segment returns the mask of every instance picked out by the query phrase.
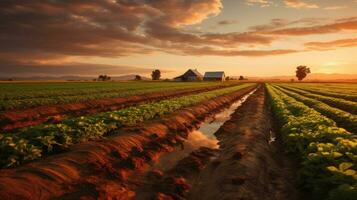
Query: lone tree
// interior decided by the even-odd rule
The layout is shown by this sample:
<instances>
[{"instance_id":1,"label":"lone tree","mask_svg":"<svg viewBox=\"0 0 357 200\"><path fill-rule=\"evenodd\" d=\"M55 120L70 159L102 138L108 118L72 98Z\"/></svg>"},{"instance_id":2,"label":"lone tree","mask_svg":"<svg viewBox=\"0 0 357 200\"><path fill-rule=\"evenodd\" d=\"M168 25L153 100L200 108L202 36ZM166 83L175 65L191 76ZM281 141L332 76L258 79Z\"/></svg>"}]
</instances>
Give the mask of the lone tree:
<instances>
[{"instance_id":1,"label":"lone tree","mask_svg":"<svg viewBox=\"0 0 357 200\"><path fill-rule=\"evenodd\" d=\"M309 68L306 66L298 66L296 70L296 76L300 82L302 80L308 75L306 74L311 73L310 68Z\"/></svg>"},{"instance_id":2,"label":"lone tree","mask_svg":"<svg viewBox=\"0 0 357 200\"><path fill-rule=\"evenodd\" d=\"M151 77L152 75L152 80L159 80L161 76L161 74L160 70L156 69L157 70L152 71Z\"/></svg>"},{"instance_id":3,"label":"lone tree","mask_svg":"<svg viewBox=\"0 0 357 200\"><path fill-rule=\"evenodd\" d=\"M244 80L244 76L241 75L239 78L239 80Z\"/></svg>"},{"instance_id":4,"label":"lone tree","mask_svg":"<svg viewBox=\"0 0 357 200\"><path fill-rule=\"evenodd\" d=\"M111 80L111 77L106 75L99 75L98 77L98 81L107 81Z\"/></svg>"},{"instance_id":5,"label":"lone tree","mask_svg":"<svg viewBox=\"0 0 357 200\"><path fill-rule=\"evenodd\" d=\"M136 81L142 80L142 77L140 75L136 75L134 80L138 80Z\"/></svg>"}]
</instances>

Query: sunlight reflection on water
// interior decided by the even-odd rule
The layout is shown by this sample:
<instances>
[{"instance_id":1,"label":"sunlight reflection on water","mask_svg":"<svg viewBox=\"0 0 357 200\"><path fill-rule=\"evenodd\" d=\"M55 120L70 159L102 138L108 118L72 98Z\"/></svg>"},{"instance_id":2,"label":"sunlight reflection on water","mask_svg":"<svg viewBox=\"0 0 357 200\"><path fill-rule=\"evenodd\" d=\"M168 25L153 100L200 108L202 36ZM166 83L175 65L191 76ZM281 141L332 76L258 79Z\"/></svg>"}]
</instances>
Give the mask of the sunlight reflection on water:
<instances>
[{"instance_id":1,"label":"sunlight reflection on water","mask_svg":"<svg viewBox=\"0 0 357 200\"><path fill-rule=\"evenodd\" d=\"M169 169L175 165L178 161L184 158L194 151L202 147L206 147L214 149L219 149L218 141L214 134L218 131L218 130L225 122L231 118L231 116L242 103L252 94L257 90L255 89L237 101L232 104L229 108L224 109L220 112L209 118L199 126L200 128L189 133L188 138L184 141L183 148L178 148L173 151L162 156L157 163L152 166L153 169L165 170Z\"/></svg>"}]
</instances>

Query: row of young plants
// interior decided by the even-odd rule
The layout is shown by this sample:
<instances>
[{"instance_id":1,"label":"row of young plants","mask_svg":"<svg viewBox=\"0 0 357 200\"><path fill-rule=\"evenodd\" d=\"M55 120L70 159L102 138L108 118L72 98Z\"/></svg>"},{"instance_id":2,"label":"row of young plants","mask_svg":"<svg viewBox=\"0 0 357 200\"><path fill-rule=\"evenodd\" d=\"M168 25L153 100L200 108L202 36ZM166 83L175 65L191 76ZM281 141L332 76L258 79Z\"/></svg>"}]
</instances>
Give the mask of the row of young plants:
<instances>
[{"instance_id":1,"label":"row of young plants","mask_svg":"<svg viewBox=\"0 0 357 200\"><path fill-rule=\"evenodd\" d=\"M296 83L292 85L300 86L298 85L303 86L321 89L325 90L341 92L346 93L350 93L350 92L355 94L357 93L356 89L357 85L354 83Z\"/></svg>"},{"instance_id":2,"label":"row of young plants","mask_svg":"<svg viewBox=\"0 0 357 200\"><path fill-rule=\"evenodd\" d=\"M54 83L47 85L38 83L36 84L20 84L6 85L0 84L0 111L16 109L20 109L44 105L51 105L64 103L81 102L96 99L126 97L136 95L140 95L155 92L159 92L163 90L172 91L184 89L201 88L217 85L224 85L210 82L197 82L183 83L173 82L175 83L167 82L132 82L128 83L112 82L109 83Z\"/></svg>"},{"instance_id":3,"label":"row of young plants","mask_svg":"<svg viewBox=\"0 0 357 200\"><path fill-rule=\"evenodd\" d=\"M327 89L323 87L316 87L300 85L296 86L297 85L290 84L288 86L304 90L312 93L321 95L326 96L344 99L349 101L353 101L357 102L357 94L345 93L343 93L347 91L345 90L337 90ZM356 84L356 89L353 90L357 91L357 86Z\"/></svg>"},{"instance_id":4,"label":"row of young plants","mask_svg":"<svg viewBox=\"0 0 357 200\"><path fill-rule=\"evenodd\" d=\"M357 102L350 101L339 98L330 97L322 95L310 93L310 92L295 88L284 85L282 85L280 86L286 89L287 89L304 96L316 99L329 105L343 110L351 113L352 114L357 114Z\"/></svg>"},{"instance_id":5,"label":"row of young plants","mask_svg":"<svg viewBox=\"0 0 357 200\"><path fill-rule=\"evenodd\" d=\"M182 108L200 103L206 100L237 91L255 85L253 84L241 84L241 85L185 96L125 108L115 111L99 113L94 115L79 117L65 120L57 124L43 124L35 126L23 128L13 133L6 133L0 134L0 168L9 167L19 165L25 162L36 159L48 154L53 154L65 150L72 145L78 143L96 139L103 137L121 127L126 126L131 126L143 121L155 118Z\"/></svg>"},{"instance_id":6,"label":"row of young plants","mask_svg":"<svg viewBox=\"0 0 357 200\"><path fill-rule=\"evenodd\" d=\"M312 98L306 97L297 93L285 89L279 86L274 86L277 88L292 97L301 102L302 102L308 106L313 108L324 115L335 121L338 125L340 127L344 128L353 133L357 133L357 115L352 114L348 112L332 107L322 102Z\"/></svg>"},{"instance_id":7,"label":"row of young plants","mask_svg":"<svg viewBox=\"0 0 357 200\"><path fill-rule=\"evenodd\" d=\"M267 85L267 90L270 97L273 110L280 127L281 138L287 151L299 158L301 165L299 172L299 182L302 189L308 192L313 199L322 199L335 200L339 199L350 200L355 199L357 195L357 137L344 129L338 127L334 121L326 117L320 113L275 88L271 85Z\"/></svg>"}]
</instances>

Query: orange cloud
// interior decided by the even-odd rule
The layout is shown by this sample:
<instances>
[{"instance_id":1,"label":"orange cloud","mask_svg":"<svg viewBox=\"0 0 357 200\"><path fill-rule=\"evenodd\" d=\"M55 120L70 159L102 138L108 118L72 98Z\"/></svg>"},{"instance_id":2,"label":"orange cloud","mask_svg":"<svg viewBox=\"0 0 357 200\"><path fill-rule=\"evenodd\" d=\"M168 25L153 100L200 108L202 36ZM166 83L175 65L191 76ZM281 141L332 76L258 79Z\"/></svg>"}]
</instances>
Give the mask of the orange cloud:
<instances>
[{"instance_id":1,"label":"orange cloud","mask_svg":"<svg viewBox=\"0 0 357 200\"><path fill-rule=\"evenodd\" d=\"M177 26L194 24L198 23L211 16L215 16L221 12L222 6L221 0L210 0L192 1L172 0L168 1L164 0L158 1L149 1L148 6L149 5L156 9L160 11L158 18L162 21L171 26Z\"/></svg>"},{"instance_id":2,"label":"orange cloud","mask_svg":"<svg viewBox=\"0 0 357 200\"><path fill-rule=\"evenodd\" d=\"M277 35L298 36L301 35L322 34L331 33L335 33L343 31L356 31L357 29L357 19L353 18L350 19L352 20L348 20L339 22L339 21L332 23L324 25L320 25L304 27L298 27L281 29L270 31L264 31L260 34Z\"/></svg>"},{"instance_id":3,"label":"orange cloud","mask_svg":"<svg viewBox=\"0 0 357 200\"><path fill-rule=\"evenodd\" d=\"M255 5L259 5L261 7L269 7L272 3L271 1L267 0L245 0L245 2L246 4L251 6Z\"/></svg>"},{"instance_id":4,"label":"orange cloud","mask_svg":"<svg viewBox=\"0 0 357 200\"><path fill-rule=\"evenodd\" d=\"M328 6L323 9L328 10L338 10L345 9L348 7L346 6Z\"/></svg>"},{"instance_id":5,"label":"orange cloud","mask_svg":"<svg viewBox=\"0 0 357 200\"><path fill-rule=\"evenodd\" d=\"M309 48L309 49L318 50L328 50L335 49L339 47L352 47L357 46L357 38L348 38L350 39L345 39L329 41L325 42L311 42L305 43L305 46Z\"/></svg>"},{"instance_id":6,"label":"orange cloud","mask_svg":"<svg viewBox=\"0 0 357 200\"><path fill-rule=\"evenodd\" d=\"M286 7L293 8L302 9L302 8L306 9L319 8L319 6L317 4L309 3L306 2L301 0L284 0L284 2L286 6Z\"/></svg>"},{"instance_id":7,"label":"orange cloud","mask_svg":"<svg viewBox=\"0 0 357 200\"><path fill-rule=\"evenodd\" d=\"M181 51L185 52L186 54L193 55L197 55L201 56L205 55L222 56L239 56L256 57L269 56L296 53L301 51L288 49L267 50L226 50L216 49L209 47L194 48L190 47L192 48L186 48Z\"/></svg>"}]
</instances>

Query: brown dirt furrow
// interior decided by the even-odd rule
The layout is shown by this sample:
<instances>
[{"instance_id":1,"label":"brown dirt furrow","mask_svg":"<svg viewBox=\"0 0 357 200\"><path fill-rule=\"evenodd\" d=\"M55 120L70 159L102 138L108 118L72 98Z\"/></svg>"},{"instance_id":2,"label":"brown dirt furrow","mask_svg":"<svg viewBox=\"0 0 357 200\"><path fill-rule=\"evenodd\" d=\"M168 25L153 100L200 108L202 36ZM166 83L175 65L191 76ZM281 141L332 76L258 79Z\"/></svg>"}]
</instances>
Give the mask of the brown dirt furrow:
<instances>
[{"instance_id":1,"label":"brown dirt furrow","mask_svg":"<svg viewBox=\"0 0 357 200\"><path fill-rule=\"evenodd\" d=\"M266 98L264 87L261 87L233 114L231 119L224 124L215 134L220 142L220 152L216 160L214 160L201 172L199 177L192 186L189 194L188 199L203 199L207 200L214 199L267 200L291 200L298 199L298 194L295 188L295 174L294 166L282 151L278 142L269 143L270 135L273 129L272 115L269 109L270 107Z\"/></svg>"},{"instance_id":2,"label":"brown dirt furrow","mask_svg":"<svg viewBox=\"0 0 357 200\"><path fill-rule=\"evenodd\" d=\"M135 105L151 101L156 101L180 96L223 88L228 86L209 86L211 87L188 89L180 90L178 91L158 92L132 96L125 98L116 98L93 100L85 102L71 103L55 105L43 106L19 110L5 111L0 113L0 128L4 131L9 131L23 127L36 125L47 122L57 123L66 118L84 115L94 114L100 112L111 111L120 109L124 107Z\"/></svg>"},{"instance_id":3,"label":"brown dirt furrow","mask_svg":"<svg viewBox=\"0 0 357 200\"><path fill-rule=\"evenodd\" d=\"M181 160L171 169L167 171L162 171L155 169L146 173L144 177L139 177L139 184L134 188L135 194L135 200L158 199L187 199L190 190L194 180L198 177L200 173L207 165L212 158L216 155L218 150L205 147L201 147L201 148L192 152L186 157Z\"/></svg>"},{"instance_id":4,"label":"brown dirt furrow","mask_svg":"<svg viewBox=\"0 0 357 200\"><path fill-rule=\"evenodd\" d=\"M131 190L128 184L128 177L142 173L153 162L159 157L162 152L172 151L176 145L180 145L183 137L187 137L187 133L196 126L208 116L218 111L251 91L254 86L240 90L231 94L221 96L211 100L204 102L199 105L180 110L163 118L146 122L134 128L126 128L122 129L112 136L99 141L95 141L82 144L76 145L67 153L51 156L45 159L33 162L14 169L6 169L0 170L0 197L3 199L47 199L51 198L68 199L129 199L135 197L135 191Z\"/></svg>"}]
</instances>

